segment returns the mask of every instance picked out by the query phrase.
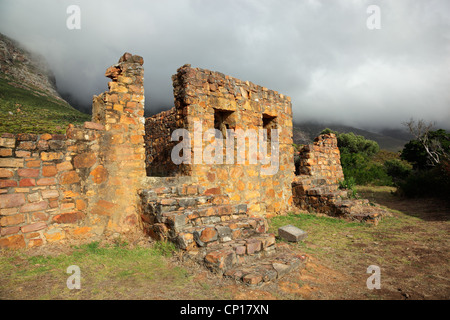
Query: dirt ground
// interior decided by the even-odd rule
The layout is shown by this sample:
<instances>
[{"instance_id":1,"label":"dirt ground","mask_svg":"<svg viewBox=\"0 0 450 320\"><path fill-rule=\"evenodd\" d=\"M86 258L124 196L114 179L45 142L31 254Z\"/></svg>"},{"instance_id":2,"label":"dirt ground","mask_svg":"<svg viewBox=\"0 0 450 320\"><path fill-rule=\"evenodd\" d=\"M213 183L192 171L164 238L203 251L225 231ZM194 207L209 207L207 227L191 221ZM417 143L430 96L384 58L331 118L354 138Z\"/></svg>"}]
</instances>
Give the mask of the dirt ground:
<instances>
[{"instance_id":1,"label":"dirt ground","mask_svg":"<svg viewBox=\"0 0 450 320\"><path fill-rule=\"evenodd\" d=\"M309 261L305 269L291 274L278 282L260 289L250 289L240 286L231 286L234 299L285 299L364 300L371 299L394 300L446 300L450 298L450 267L449 263L450 253L450 203L437 199L408 199L392 195L394 188L378 187L360 187L359 192L361 196L392 210L393 217L368 231L371 237L350 236L351 245L344 250L333 250L337 255L308 253ZM375 260L380 267L381 289L368 289L366 282L369 276L367 269ZM346 255L346 250L354 251L352 255Z\"/></svg>"},{"instance_id":2,"label":"dirt ground","mask_svg":"<svg viewBox=\"0 0 450 320\"><path fill-rule=\"evenodd\" d=\"M23 280L17 279L17 269L15 279L0 287L0 299L146 299L157 300L162 299L265 300L371 300L403 300L407 299L420 300L438 299L445 300L450 298L449 233L450 206L444 201L433 199L405 199L392 195L392 188L362 188L358 191L363 197L392 210L393 217L384 219L377 227L365 227L346 225L340 229L311 225L307 240L301 245L288 244L295 250L303 252L310 258L305 269L291 273L275 283L269 283L262 287L249 287L215 275L196 264L182 263L176 256L165 259L160 268L182 268L186 274L186 281L183 276L171 277L168 272L161 279L157 277L150 281L143 281L133 276L104 278L91 283L87 282L82 289L69 291L65 286L64 279L68 277L63 273L57 276L51 273L38 273ZM368 289L366 283L370 275L366 272L369 265L376 265L380 267L380 275L381 289ZM44 255L71 254L70 250L56 247L42 247L37 253ZM14 257L14 263L30 268L28 260ZM8 280L8 275L3 273L2 280ZM325 234L318 236L319 230ZM104 268L111 267L105 263Z\"/></svg>"}]
</instances>

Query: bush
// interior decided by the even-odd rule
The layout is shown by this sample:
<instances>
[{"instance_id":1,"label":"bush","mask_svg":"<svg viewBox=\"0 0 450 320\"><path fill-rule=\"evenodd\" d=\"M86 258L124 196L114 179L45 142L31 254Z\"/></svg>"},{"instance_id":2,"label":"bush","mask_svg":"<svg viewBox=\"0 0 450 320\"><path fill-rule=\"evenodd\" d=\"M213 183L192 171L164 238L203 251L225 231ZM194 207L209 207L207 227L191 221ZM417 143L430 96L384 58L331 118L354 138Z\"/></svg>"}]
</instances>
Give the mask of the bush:
<instances>
[{"instance_id":1,"label":"bush","mask_svg":"<svg viewBox=\"0 0 450 320\"><path fill-rule=\"evenodd\" d=\"M341 155L341 164L343 169L344 175L346 179L353 178L356 184L361 185L373 184L374 185L392 185L392 179L387 173L383 165L378 164L371 161L369 157L361 153L345 153Z\"/></svg>"},{"instance_id":2,"label":"bush","mask_svg":"<svg viewBox=\"0 0 450 320\"><path fill-rule=\"evenodd\" d=\"M356 198L357 194L356 195L356 190L354 189L355 185L356 185L355 180L352 176L347 179L342 180L344 181L340 181L339 186L340 189L346 189L351 191L351 197Z\"/></svg>"},{"instance_id":3,"label":"bush","mask_svg":"<svg viewBox=\"0 0 450 320\"><path fill-rule=\"evenodd\" d=\"M412 170L408 176L405 179L398 182L399 193L400 193L408 197L421 197L426 196L439 197L447 199L450 192L450 182L449 163L444 163L429 170Z\"/></svg>"},{"instance_id":4,"label":"bush","mask_svg":"<svg viewBox=\"0 0 450 320\"><path fill-rule=\"evenodd\" d=\"M411 171L411 166L405 162L398 159L392 159L390 160L386 160L384 163L384 167L387 174L391 177L394 184L397 185L401 181L403 181L410 175Z\"/></svg>"}]
</instances>

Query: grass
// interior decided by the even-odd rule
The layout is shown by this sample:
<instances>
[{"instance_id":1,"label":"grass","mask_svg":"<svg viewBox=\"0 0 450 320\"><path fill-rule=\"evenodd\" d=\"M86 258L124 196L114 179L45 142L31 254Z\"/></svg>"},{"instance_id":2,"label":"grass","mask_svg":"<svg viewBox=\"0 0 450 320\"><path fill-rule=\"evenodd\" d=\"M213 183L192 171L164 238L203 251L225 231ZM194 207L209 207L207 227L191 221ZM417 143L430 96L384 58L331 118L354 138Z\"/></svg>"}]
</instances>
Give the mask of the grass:
<instances>
[{"instance_id":1,"label":"grass","mask_svg":"<svg viewBox=\"0 0 450 320\"><path fill-rule=\"evenodd\" d=\"M69 124L81 124L86 121L90 121L90 116L75 109L68 104L57 100L40 90L23 87L18 87L14 85L22 85L0 77L0 133L65 133L66 129Z\"/></svg>"},{"instance_id":2,"label":"grass","mask_svg":"<svg viewBox=\"0 0 450 320\"><path fill-rule=\"evenodd\" d=\"M0 272L2 276L2 282L0 286L0 298L8 298L1 293L12 287L22 287L32 291L36 291L35 299L77 299L82 292L92 299L120 299L120 293L116 295L114 288L114 283L120 288L119 283L130 282L137 284L150 282L155 286L162 288L169 286L173 288L184 287L190 280L190 275L184 268L169 265L168 259L176 249L172 243L159 242L150 248L128 248L126 243L117 243L113 245L101 245L99 241L75 247L70 254L60 254L56 256L29 256L19 252L8 252L8 254L0 255ZM70 265L77 265L81 271L81 277L82 289L77 292L69 290L66 286L67 278L71 275L66 272ZM45 281L46 286L29 288L28 284Z\"/></svg>"},{"instance_id":3,"label":"grass","mask_svg":"<svg viewBox=\"0 0 450 320\"><path fill-rule=\"evenodd\" d=\"M394 196L392 187L356 186L363 197L391 208L392 217L384 217L377 226L306 213L277 216L269 220L270 232L277 234L278 227L290 224L308 232L307 238L299 243L290 243L292 249L310 256L311 260L307 265L305 278L293 276L292 287L284 280L286 288L317 288L310 292L321 293L315 298L348 299L402 299L399 287L415 299L448 298L449 290L448 269L448 253L449 233L448 210L434 201L426 202L422 199L410 200ZM298 299L303 297L298 293L286 292L276 286L257 290L240 285L233 287L225 286L220 277L214 277L202 268L191 269L189 264L179 264L173 257L175 250L173 243L155 242L145 247L133 247L120 238L112 244L95 242L71 248L58 254L32 256L28 253L19 251L0 252L0 299L192 299L226 299L255 297L259 299L268 295L282 299ZM366 270L369 265L381 266L382 274L382 291L368 291L365 285L368 276ZM69 265L78 265L81 271L81 290L69 290L65 284L69 275L66 271ZM336 290L337 285L346 290Z\"/></svg>"},{"instance_id":4,"label":"grass","mask_svg":"<svg viewBox=\"0 0 450 320\"><path fill-rule=\"evenodd\" d=\"M351 222L326 216L309 213L296 214L290 213L285 216L277 216L272 219L270 225L270 232L276 233L279 227L289 224L293 225L307 232L308 236L306 240L297 244L298 248L302 250L306 253L313 254L321 259L332 260L331 262L344 266L349 260L359 258L363 255L370 256L366 249L377 246L381 238L384 243L400 248L402 241L408 241L412 239L411 234L399 231L406 227L417 224L420 220L417 216L411 215L406 215L400 211L390 210L394 215L391 217L384 217L377 227L371 224L355 222ZM369 193L383 193L387 196L393 197L392 192L395 188L389 187L357 186L357 192L363 192L364 198ZM388 255L384 255L373 258L380 263L386 259L394 261L396 257ZM420 240L420 234L414 234L414 240Z\"/></svg>"},{"instance_id":5,"label":"grass","mask_svg":"<svg viewBox=\"0 0 450 320\"><path fill-rule=\"evenodd\" d=\"M308 233L307 239L299 243L291 245L312 256L330 269L348 277L345 283L347 298L388 299L402 299L399 287L415 299L448 298L449 291L448 266L449 213L444 204L434 199L406 199L394 195L395 188L384 186L356 186L358 193L364 198L384 206L392 213L392 217L384 217L377 226L361 223L355 223L310 213L289 214L285 216L278 216L271 219L270 228L271 232L277 233L278 227L288 224L294 225ZM382 273L382 290L368 293L364 285L366 277L365 270L370 265L380 266ZM335 293L332 287L326 284L321 287L329 297L342 299L341 292ZM325 277L323 273L318 277Z\"/></svg>"}]
</instances>

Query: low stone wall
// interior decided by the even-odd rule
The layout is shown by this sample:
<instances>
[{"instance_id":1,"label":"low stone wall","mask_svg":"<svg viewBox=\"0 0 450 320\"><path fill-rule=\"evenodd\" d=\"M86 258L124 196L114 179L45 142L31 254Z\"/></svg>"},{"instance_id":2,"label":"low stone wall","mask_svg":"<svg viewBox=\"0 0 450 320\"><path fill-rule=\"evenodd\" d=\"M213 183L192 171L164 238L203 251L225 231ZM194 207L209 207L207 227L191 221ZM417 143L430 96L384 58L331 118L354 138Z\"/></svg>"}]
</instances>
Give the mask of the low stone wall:
<instances>
[{"instance_id":1,"label":"low stone wall","mask_svg":"<svg viewBox=\"0 0 450 320\"><path fill-rule=\"evenodd\" d=\"M73 236L77 237L88 230L82 227L81 221L86 217L88 202L86 195L82 191L87 183L93 180L98 182L99 177L95 174L101 170L96 153L98 149L98 138L103 127L93 123L86 123L84 128L68 128L67 135L3 134L0 140L0 193L0 246L14 248L31 247Z\"/></svg>"},{"instance_id":2,"label":"low stone wall","mask_svg":"<svg viewBox=\"0 0 450 320\"><path fill-rule=\"evenodd\" d=\"M10 248L14 249L38 246L49 242L64 241L79 238L91 238L117 232L133 232L141 229L140 224L138 191L145 176L144 119L143 58L126 53L118 63L107 70L106 75L113 80L108 84L110 90L94 98L93 107L93 122L86 122L83 127L69 126L65 135L45 134L20 134L16 135L5 133L0 136L0 248Z\"/></svg>"}]
</instances>

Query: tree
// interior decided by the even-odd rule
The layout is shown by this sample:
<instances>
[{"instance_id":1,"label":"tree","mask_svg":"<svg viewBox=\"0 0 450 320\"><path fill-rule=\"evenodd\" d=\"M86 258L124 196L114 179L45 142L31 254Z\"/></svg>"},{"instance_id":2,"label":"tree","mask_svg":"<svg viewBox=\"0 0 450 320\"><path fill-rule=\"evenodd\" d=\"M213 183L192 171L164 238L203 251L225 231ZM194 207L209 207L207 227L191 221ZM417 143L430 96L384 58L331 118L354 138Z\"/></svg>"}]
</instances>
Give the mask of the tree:
<instances>
[{"instance_id":1,"label":"tree","mask_svg":"<svg viewBox=\"0 0 450 320\"><path fill-rule=\"evenodd\" d=\"M338 146L341 153L348 154L354 154L359 153L363 154L367 156L371 156L377 153L380 149L378 143L372 140L365 139L364 136L356 135L352 132L346 133L340 133L336 131L326 128L319 134L326 134L333 133L337 136Z\"/></svg>"},{"instance_id":2,"label":"tree","mask_svg":"<svg viewBox=\"0 0 450 320\"><path fill-rule=\"evenodd\" d=\"M407 144L406 144L402 152L402 158L414 164L418 168L432 167L440 164L443 159L450 159L450 134L446 133L446 131L442 129L435 131L431 131L435 123L429 122L427 123L422 119L416 122L412 117L409 121L402 123L416 139L411 141Z\"/></svg>"}]
</instances>

